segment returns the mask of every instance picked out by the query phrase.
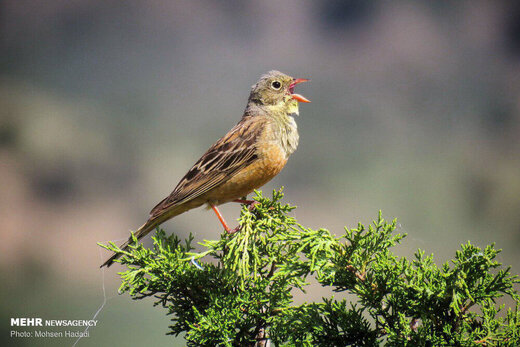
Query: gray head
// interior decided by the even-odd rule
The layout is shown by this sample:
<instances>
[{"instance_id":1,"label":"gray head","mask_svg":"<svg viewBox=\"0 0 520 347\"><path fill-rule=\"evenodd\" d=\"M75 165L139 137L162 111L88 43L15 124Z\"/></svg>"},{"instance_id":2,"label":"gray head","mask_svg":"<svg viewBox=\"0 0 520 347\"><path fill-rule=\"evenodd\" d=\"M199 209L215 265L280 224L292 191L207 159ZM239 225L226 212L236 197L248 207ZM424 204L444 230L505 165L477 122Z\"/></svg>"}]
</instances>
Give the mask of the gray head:
<instances>
[{"instance_id":1,"label":"gray head","mask_svg":"<svg viewBox=\"0 0 520 347\"><path fill-rule=\"evenodd\" d=\"M252 87L248 102L259 105L272 106L278 105L281 107L288 103L294 102L294 100L302 102L311 102L299 94L294 94L294 88L296 84L308 81L308 79L297 79L275 70L273 70L261 76L259 80Z\"/></svg>"}]
</instances>

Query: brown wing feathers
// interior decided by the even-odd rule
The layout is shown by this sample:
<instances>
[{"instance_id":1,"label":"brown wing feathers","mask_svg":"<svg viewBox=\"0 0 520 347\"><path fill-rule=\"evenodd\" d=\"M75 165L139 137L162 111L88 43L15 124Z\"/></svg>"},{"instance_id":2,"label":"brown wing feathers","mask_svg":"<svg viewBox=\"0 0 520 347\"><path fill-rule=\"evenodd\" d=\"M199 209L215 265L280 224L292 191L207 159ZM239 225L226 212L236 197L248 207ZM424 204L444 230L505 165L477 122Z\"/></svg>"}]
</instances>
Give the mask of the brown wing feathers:
<instances>
[{"instance_id":1,"label":"brown wing feathers","mask_svg":"<svg viewBox=\"0 0 520 347\"><path fill-rule=\"evenodd\" d=\"M181 180L172 193L152 209L149 220L133 234L139 239L146 235L158 225L175 215L182 212L182 204L198 197L229 179L236 172L252 163L257 158L256 151L256 138L261 135L265 122L257 119L253 122L250 117L244 117L226 136L222 138L207 151L195 164ZM110 266L120 255L115 253L101 266ZM132 241L131 238L120 247L125 250Z\"/></svg>"},{"instance_id":2,"label":"brown wing feathers","mask_svg":"<svg viewBox=\"0 0 520 347\"><path fill-rule=\"evenodd\" d=\"M171 207L193 199L203 194L227 180L236 172L240 169L252 163L256 158L256 150L255 143L263 128L265 122L251 121L252 117L245 117L225 136L212 146L195 164L181 180L171 194L152 209L151 214L152 219Z\"/></svg>"}]
</instances>

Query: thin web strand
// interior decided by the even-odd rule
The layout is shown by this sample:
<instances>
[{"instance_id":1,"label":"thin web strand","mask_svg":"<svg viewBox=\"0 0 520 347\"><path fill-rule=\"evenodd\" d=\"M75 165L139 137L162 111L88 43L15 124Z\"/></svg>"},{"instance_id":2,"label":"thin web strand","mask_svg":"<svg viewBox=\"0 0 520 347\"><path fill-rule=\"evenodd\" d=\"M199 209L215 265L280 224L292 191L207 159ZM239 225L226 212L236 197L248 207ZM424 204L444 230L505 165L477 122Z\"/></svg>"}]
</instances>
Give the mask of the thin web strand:
<instances>
[{"instance_id":1,"label":"thin web strand","mask_svg":"<svg viewBox=\"0 0 520 347\"><path fill-rule=\"evenodd\" d=\"M107 297L106 293L105 278L105 267L101 267L103 268L100 268L101 272L102 287L103 299L102 303L95 313L91 319L91 320L95 320L99 314L103 309L109 300L114 298L116 295L108 297ZM91 326L87 326L84 330L82 334L78 337L72 346L73 347L75 347L81 339L85 336L88 331L90 327ZM100 264L103 260L103 256L102 249L99 249L99 254ZM124 239L120 239L110 240L110 241L115 242L120 242L126 240L126 238L122 238ZM108 243L109 241L105 241L103 242Z\"/></svg>"}]
</instances>

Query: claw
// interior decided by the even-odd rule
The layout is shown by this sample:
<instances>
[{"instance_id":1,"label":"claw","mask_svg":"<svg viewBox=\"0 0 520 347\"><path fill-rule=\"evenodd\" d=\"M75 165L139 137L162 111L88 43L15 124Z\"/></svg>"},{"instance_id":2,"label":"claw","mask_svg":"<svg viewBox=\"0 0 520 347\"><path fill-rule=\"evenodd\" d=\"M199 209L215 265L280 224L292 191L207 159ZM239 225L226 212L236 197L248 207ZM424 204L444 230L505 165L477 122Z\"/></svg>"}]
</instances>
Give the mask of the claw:
<instances>
[{"instance_id":1,"label":"claw","mask_svg":"<svg viewBox=\"0 0 520 347\"><path fill-rule=\"evenodd\" d=\"M255 207L256 206L260 204L258 201L252 200L241 199L237 199L232 201L235 202L247 205L249 210L252 211Z\"/></svg>"},{"instance_id":2,"label":"claw","mask_svg":"<svg viewBox=\"0 0 520 347\"><path fill-rule=\"evenodd\" d=\"M248 207L249 211L253 211L257 205L260 205L260 202L256 201L252 201L249 205L248 203Z\"/></svg>"},{"instance_id":3,"label":"claw","mask_svg":"<svg viewBox=\"0 0 520 347\"><path fill-rule=\"evenodd\" d=\"M226 232L230 235L231 235L241 230L241 226L240 225L234 228L235 229L226 230Z\"/></svg>"}]
</instances>

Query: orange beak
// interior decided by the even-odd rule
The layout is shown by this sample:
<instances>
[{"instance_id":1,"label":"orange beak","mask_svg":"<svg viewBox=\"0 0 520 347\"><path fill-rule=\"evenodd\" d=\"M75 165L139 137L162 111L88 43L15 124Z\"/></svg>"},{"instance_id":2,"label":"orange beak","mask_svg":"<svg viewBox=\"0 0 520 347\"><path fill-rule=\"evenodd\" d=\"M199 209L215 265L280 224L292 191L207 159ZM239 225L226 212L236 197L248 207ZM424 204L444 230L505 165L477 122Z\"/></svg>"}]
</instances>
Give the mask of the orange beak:
<instances>
[{"instance_id":1,"label":"orange beak","mask_svg":"<svg viewBox=\"0 0 520 347\"><path fill-rule=\"evenodd\" d=\"M300 102L308 103L312 102L311 101L299 94L294 93L294 88L297 84L309 81L309 79L297 78L289 85L289 88L290 96L294 99Z\"/></svg>"}]
</instances>

